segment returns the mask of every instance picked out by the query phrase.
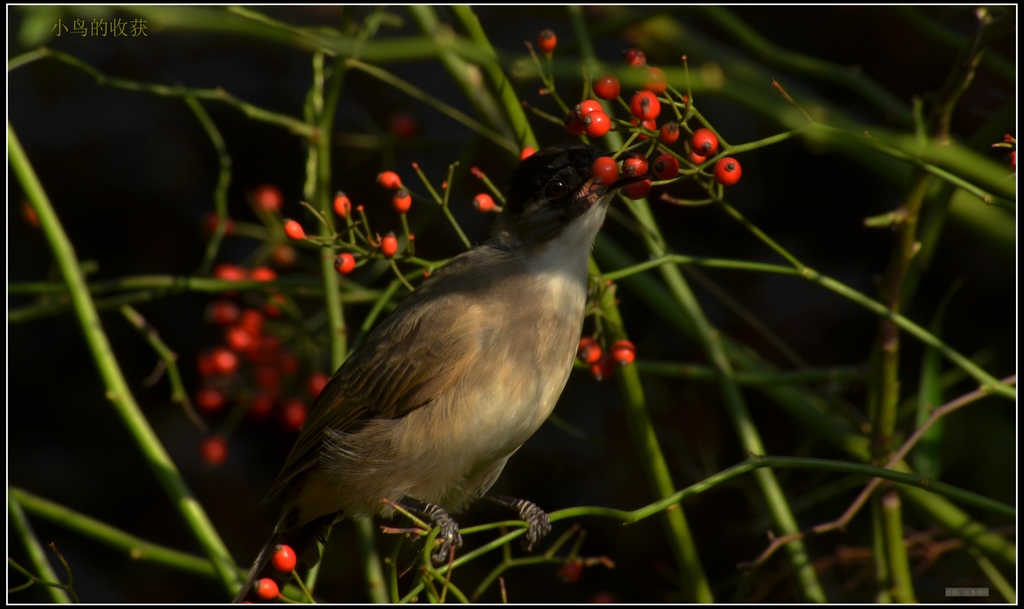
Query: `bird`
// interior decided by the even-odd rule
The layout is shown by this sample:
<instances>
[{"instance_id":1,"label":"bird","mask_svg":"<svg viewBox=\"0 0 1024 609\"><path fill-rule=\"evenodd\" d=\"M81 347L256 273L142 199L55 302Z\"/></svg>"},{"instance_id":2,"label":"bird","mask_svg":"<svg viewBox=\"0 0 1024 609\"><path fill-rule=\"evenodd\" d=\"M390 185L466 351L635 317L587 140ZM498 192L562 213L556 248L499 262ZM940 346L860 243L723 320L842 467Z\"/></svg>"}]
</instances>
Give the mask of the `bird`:
<instances>
[{"instance_id":1,"label":"bird","mask_svg":"<svg viewBox=\"0 0 1024 609\"><path fill-rule=\"evenodd\" d=\"M592 175L591 164L604 153L592 146L578 143L545 148L522 160L512 173L504 206L487 241L455 257L431 274L377 326L336 371L317 398L294 445L264 502L284 494L284 504L273 533L249 570L235 603L252 597L254 583L271 571L268 564L276 547L286 543L307 566L315 565L328 527L343 518L391 517L396 503L440 527L440 547L431 555L438 563L463 542L453 516L481 497L513 508L528 525L522 544L530 551L552 528L547 514L530 501L503 496L489 491L510 458L536 431L553 411L570 374L585 316L589 254L616 189L636 179L627 178L606 185Z\"/></svg>"}]
</instances>

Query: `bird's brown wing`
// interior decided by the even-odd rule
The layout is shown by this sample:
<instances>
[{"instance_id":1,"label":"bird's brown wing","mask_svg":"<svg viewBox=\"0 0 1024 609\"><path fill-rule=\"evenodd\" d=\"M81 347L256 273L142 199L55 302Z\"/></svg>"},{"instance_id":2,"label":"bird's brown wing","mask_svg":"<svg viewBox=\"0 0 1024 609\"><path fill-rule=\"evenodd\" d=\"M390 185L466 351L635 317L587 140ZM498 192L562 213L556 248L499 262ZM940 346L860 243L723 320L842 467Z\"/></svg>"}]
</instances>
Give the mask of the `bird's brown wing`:
<instances>
[{"instance_id":1,"label":"bird's brown wing","mask_svg":"<svg viewBox=\"0 0 1024 609\"><path fill-rule=\"evenodd\" d=\"M471 262L457 259L438 272L439 276L421 286L369 335L365 343L351 355L331 379L312 407L301 432L266 500L283 491L298 474L318 464L327 429L337 432L354 431L364 421L377 418L399 418L427 404L456 384L478 358L489 323L481 309L471 304L471 294L483 287L447 281L453 270Z\"/></svg>"}]
</instances>

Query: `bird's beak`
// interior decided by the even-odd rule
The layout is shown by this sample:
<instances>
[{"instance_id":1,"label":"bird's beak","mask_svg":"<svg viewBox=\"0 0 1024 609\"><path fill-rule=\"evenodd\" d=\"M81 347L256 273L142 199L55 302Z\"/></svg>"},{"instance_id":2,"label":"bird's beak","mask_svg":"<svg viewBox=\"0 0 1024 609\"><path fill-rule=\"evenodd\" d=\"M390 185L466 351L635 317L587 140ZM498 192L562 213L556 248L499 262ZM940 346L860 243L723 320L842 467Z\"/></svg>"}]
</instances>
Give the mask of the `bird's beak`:
<instances>
[{"instance_id":1,"label":"bird's beak","mask_svg":"<svg viewBox=\"0 0 1024 609\"><path fill-rule=\"evenodd\" d=\"M576 200L585 203L587 208L591 207L602 198L611 195L613 191L622 187L649 179L649 176L641 177L623 177L617 180L610 185L606 185L597 179L592 177L581 187Z\"/></svg>"},{"instance_id":2,"label":"bird's beak","mask_svg":"<svg viewBox=\"0 0 1024 609\"><path fill-rule=\"evenodd\" d=\"M622 176L611 184L609 185L605 185L599 183L595 186L603 189L602 195L608 194L615 190L629 185L635 183L641 182L650 178L652 176L647 175L635 177ZM615 153L609 152L598 156L607 156L611 157ZM588 182L585 188L589 187L591 183L595 182L594 177Z\"/></svg>"}]
</instances>

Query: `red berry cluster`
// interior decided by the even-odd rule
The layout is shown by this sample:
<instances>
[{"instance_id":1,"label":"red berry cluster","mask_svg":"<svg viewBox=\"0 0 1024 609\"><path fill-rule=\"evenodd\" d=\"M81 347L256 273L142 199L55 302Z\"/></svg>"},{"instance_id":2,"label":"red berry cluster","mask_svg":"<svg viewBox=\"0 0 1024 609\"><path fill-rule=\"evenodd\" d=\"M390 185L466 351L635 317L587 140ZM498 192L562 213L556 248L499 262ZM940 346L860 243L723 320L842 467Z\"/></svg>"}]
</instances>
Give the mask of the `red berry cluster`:
<instances>
[{"instance_id":1,"label":"red berry cluster","mask_svg":"<svg viewBox=\"0 0 1024 609\"><path fill-rule=\"evenodd\" d=\"M266 215L278 214L283 206L284 196L280 189L276 186L271 184L263 184L249 191L246 195L248 202L257 214ZM204 215L201 222L201 228L204 235L209 236L213 235L217 228L221 223L219 215L212 211ZM236 229L236 221L229 217L225 217L223 223L223 235L228 236L234 234Z\"/></svg>"},{"instance_id":2,"label":"red berry cluster","mask_svg":"<svg viewBox=\"0 0 1024 609\"><path fill-rule=\"evenodd\" d=\"M597 381L601 381L611 377L616 367L630 365L635 359L635 348L632 342L626 339L615 341L606 352L597 340L592 337L584 336L579 341L577 353L577 357L580 361L589 366L590 371Z\"/></svg>"},{"instance_id":3,"label":"red berry cluster","mask_svg":"<svg viewBox=\"0 0 1024 609\"><path fill-rule=\"evenodd\" d=\"M297 566L298 558L291 546L284 544L280 544L275 547L271 557L270 563L279 573L291 574ZM263 600L273 600L282 598L278 582L273 577L263 577L253 583L252 592L259 598Z\"/></svg>"},{"instance_id":4,"label":"red berry cluster","mask_svg":"<svg viewBox=\"0 0 1024 609\"><path fill-rule=\"evenodd\" d=\"M303 372L299 359L284 344L280 337L268 327L266 311L238 304L235 298L221 297L211 302L206 309L206 320L221 331L222 340L217 345L201 353L197 360L200 383L193 399L200 412L209 416L219 416L231 405L244 410L251 419L265 421L275 417L286 431L298 431L304 424L309 405L327 383L329 377L321 371ZM224 462L228 455L226 438L219 434L208 437L201 446L201 457L209 464L218 465ZM238 266L220 265L216 276L225 279L237 273Z\"/></svg>"},{"instance_id":5,"label":"red berry cluster","mask_svg":"<svg viewBox=\"0 0 1024 609\"><path fill-rule=\"evenodd\" d=\"M199 382L193 401L202 415L219 417L230 408L245 411L249 417L259 420L275 419L287 430L298 431L305 422L308 406L329 380L322 372L303 371L298 359L283 343L281 336L292 335L285 322L269 321L296 307L289 298L272 290L242 293L226 286L221 297L210 303L206 315L207 321L219 329L222 339L198 357ZM355 205L344 192L337 192L331 203L335 216L313 215L330 230L308 234L298 220L283 217L284 196L277 186L265 184L247 192L247 200L263 225L264 254L275 267L260 265L249 268L227 263L217 264L212 271L213 278L228 282L276 282L279 271L293 266L297 260L297 241L319 246L333 246L340 250L334 261L336 271L344 276L354 272L363 257L375 256L392 259L399 253L399 239L393 231L382 235L370 232L363 206ZM407 227L405 216L412 208L413 196L396 171L383 171L375 178L379 184L390 191L391 204L402 217L402 226ZM223 464L228 457L227 429L204 439L200 449L203 460L212 465ZM219 230L222 236L235 234L236 223L229 217L211 213L203 217L203 230L210 236ZM480 195L477 204L481 210L490 210L496 207L487 195ZM247 226L242 238L258 235L258 227ZM406 227L405 234L411 251L414 237ZM239 417L224 417L225 425L229 426Z\"/></svg>"},{"instance_id":6,"label":"red berry cluster","mask_svg":"<svg viewBox=\"0 0 1024 609\"><path fill-rule=\"evenodd\" d=\"M1009 165L1014 174L1016 173L1016 138L1010 134L1004 134L1002 141L992 144L992 148L1008 149L1009 151L1006 158Z\"/></svg>"},{"instance_id":7,"label":"red berry cluster","mask_svg":"<svg viewBox=\"0 0 1024 609\"><path fill-rule=\"evenodd\" d=\"M630 70L642 71L644 75L644 89L623 96L622 87L617 77L610 72L599 75L590 85L595 99L586 99L572 107L562 119L566 130L574 136L596 138L603 137L612 130L624 130L632 136L626 147L610 158L603 157L594 162L593 174L604 183L612 183L621 175L632 178L648 178L633 181L621 189L627 198L642 198L649 193L653 180L668 181L693 176L709 187L716 183L726 186L736 184L743 173L737 159L722 154L718 135L694 109L690 99L671 86L664 70L648 64L646 54L639 48L630 48L623 52L623 58ZM611 104L602 104L601 100L608 102L618 101L617 107L628 108L629 119L614 118ZM709 160L715 160L712 167L703 167ZM681 150L672 149L682 139ZM545 52L549 54L555 49L553 44ZM644 148L644 153L635 152L635 148ZM689 137L679 138L685 132ZM621 161L621 169L615 159Z\"/></svg>"}]
</instances>

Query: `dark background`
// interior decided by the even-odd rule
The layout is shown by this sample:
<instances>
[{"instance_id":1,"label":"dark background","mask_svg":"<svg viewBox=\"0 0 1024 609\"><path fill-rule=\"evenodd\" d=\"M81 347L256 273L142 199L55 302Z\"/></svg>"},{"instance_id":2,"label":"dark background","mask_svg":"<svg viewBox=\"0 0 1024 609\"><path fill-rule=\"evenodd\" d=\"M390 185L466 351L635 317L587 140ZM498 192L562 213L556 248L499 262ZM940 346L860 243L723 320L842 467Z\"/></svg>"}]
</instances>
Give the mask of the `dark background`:
<instances>
[{"instance_id":1,"label":"dark background","mask_svg":"<svg viewBox=\"0 0 1024 609\"><path fill-rule=\"evenodd\" d=\"M8 74L8 115L81 260L96 264L93 280L139 275L192 275L205 251L199 218L211 209L218 161L205 133L183 101L99 86L89 76L55 60L39 60ZM8 325L8 482L152 541L192 552L199 550L110 405L72 313ZM794 139L741 156L745 177L727 193L732 204L804 262L872 297L893 243L889 231L864 229L862 219L894 209L901 200L907 167L885 156L868 165ZM358 73L351 73L343 89L333 154L334 185L367 207L376 227L399 228L385 193L373 183L377 172L393 168L422 192L409 164L416 161L437 184L458 159L451 197L454 214L474 243L486 238L489 217L476 213L469 202L481 188L467 169L478 166L503 185L515 157L431 108ZM148 38L100 39L31 34L40 23L117 14L100 8L8 8L8 57L46 43L119 78L200 88L220 87L257 106L298 117L311 79L310 55L288 46L224 33L150 29ZM199 459L200 434L171 402L166 381L144 388L157 357L116 311L102 312L103 324L136 398L238 562L247 566L270 529L278 507L259 505L293 439L275 426L245 422L232 433L228 463L213 469ZM584 504L634 509L652 501L612 382L598 384L582 369L572 377L555 414L587 435L586 440L548 424L512 460L495 490L529 498L549 510ZM1004 210L982 209L989 219L976 224L954 213L907 316L925 325L954 282L964 280L946 315L944 339L963 354L986 356L984 368L1000 378L1016 369L1015 216ZM957 53L914 30L896 10L880 7L735 7L738 17L779 47L860 70L902 101L940 89ZM763 65L764 58L742 52L699 9L620 9L588 8L599 59L613 66L626 46L644 47L651 65L674 67L685 52L696 70L715 52L762 72L765 98L772 97L771 78L808 90L868 126L901 128L845 89ZM813 366L863 365L872 347L877 319L859 307L808 283L786 277L708 270L704 274L756 316ZM581 554L609 556L616 568L591 567L575 585L562 582L551 564L506 573L510 601L586 602L605 592L622 601L675 601L674 564L657 517L628 527L591 517ZM683 504L718 600L794 601L800 598L781 554L748 577L735 564L755 557L765 548L765 509L751 477L745 477ZM715 384L646 379L647 401L678 488L691 484L744 459ZM31 522L41 542L55 541L74 569L77 591L86 602L204 602L225 600L221 585L137 562L40 518ZM300 216L305 152L300 139L221 104L204 102L233 159L230 216L256 222L244 194L261 183L276 184L285 195L284 215ZM1015 504L1015 411L1005 401L989 400L953 415L943 440L944 481ZM652 200L658 222L674 250L687 255L780 262L716 207L676 208ZM161 299L138 307L180 358L187 387L196 388L195 357L220 337L202 318L210 295L186 294ZM523 58L523 42L549 26L560 36L556 59L578 58L565 8L480 7L480 20L503 58ZM60 280L47 244L22 218L23 193L8 174L8 283ZM705 363L702 352L648 311L643 295L620 290L622 312L641 359ZM983 68L954 115L953 136L967 139L983 128L994 130L990 144L1015 131L1014 122L993 126L989 118L1015 97L1014 88ZM752 390L745 393L769 454L845 458ZM757 102L707 94L698 101L702 113L733 145L766 137L786 128L752 110ZM318 593L330 601L364 601L348 525L335 527ZM915 582L921 600L941 600L944 585L978 585L977 567L962 551L945 554ZM436 59L384 64L384 68L469 113L473 112ZM455 255L462 247L440 215L419 207L411 211L419 254L429 259ZM717 298L695 283L698 298L714 325L783 366L789 365ZM870 601L870 586L857 586L869 563L840 561L821 572L832 601ZM867 513L855 519L848 532L808 540L811 556L824 561L843 547L869 546ZM259 9L291 25L337 25L346 8L278 7ZM860 488L849 489L796 514L802 528L838 517ZM778 473L792 501L838 476L796 470ZM972 31L971 8L920 9L930 20L965 36ZM905 341L903 396L915 391L921 350L918 342ZM410 141L388 135L388 118L407 111L418 120L419 135ZM219 260L244 264L257 243L229 237ZM605 233L642 260L643 246L626 228L610 220ZM520 97L556 115L554 104L536 94L539 81L516 81ZM486 558L455 573L470 591L493 564ZM570 140L563 129L534 120L542 146ZM460 519L464 526L508 517L482 504ZM412 19L395 7L402 24L381 29L384 38L418 34ZM674 41L648 38L659 23L671 23L689 37ZM842 397L863 408L863 385L839 386ZM559 82L565 101L575 104L579 77ZM8 597L17 603L48 600L38 588ZM23 547L9 533L8 554L26 565ZM623 14L638 17L629 27L601 30ZM369 149L350 145L357 133L377 136ZM9 311L32 305L30 297L8 296ZM348 323L359 325L368 308L347 308ZM995 49L1014 62L1014 35ZM963 380L948 390L947 400L974 387ZM907 526L922 531L929 524L908 511ZM1006 154L985 145L980 150L1003 163ZM23 581L9 569L9 586ZM499 601L493 588L482 600ZM305 301L311 315L320 303Z\"/></svg>"}]
</instances>

